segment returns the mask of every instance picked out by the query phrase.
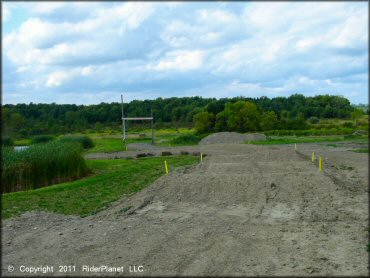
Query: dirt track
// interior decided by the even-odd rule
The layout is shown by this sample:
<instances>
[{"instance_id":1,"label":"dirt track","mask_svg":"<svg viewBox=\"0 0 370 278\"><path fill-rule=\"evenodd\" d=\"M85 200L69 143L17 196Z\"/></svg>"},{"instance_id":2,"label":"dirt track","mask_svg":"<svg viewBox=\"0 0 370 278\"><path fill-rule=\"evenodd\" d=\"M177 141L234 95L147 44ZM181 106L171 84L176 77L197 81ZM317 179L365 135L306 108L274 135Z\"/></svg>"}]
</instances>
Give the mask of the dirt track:
<instances>
[{"instance_id":1,"label":"dirt track","mask_svg":"<svg viewBox=\"0 0 370 278\"><path fill-rule=\"evenodd\" d=\"M20 275L19 266L54 265L54 274L66 275L58 272L57 265L76 265L76 272L72 275L99 275L80 271L83 265L94 265L123 266L123 275L141 275L129 273L129 265L144 265L143 275L193 275L197 276L238 275L244 276L253 275L368 275L368 254L366 250L368 218L368 162L367 155L349 152L341 148L333 150L306 144L298 149L297 154L292 146L215 145L202 146L201 150L209 155L202 163L189 169L183 169L162 177L153 184L137 194L113 204L110 208L94 216L83 218L33 212L3 222L3 275L9 275L6 269L11 263L16 269L12 274ZM319 172L317 166L308 159L312 150L325 155L324 172ZM100 273L105 276L110 273Z\"/></svg>"}]
</instances>

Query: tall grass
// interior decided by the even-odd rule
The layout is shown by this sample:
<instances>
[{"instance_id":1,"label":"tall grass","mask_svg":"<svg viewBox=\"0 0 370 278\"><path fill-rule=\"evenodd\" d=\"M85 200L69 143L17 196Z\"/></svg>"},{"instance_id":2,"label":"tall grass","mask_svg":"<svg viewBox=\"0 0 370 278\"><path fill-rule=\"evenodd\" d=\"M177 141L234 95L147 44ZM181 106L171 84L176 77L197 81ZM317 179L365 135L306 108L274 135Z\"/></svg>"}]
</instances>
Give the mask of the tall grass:
<instances>
[{"instance_id":1,"label":"tall grass","mask_svg":"<svg viewBox=\"0 0 370 278\"><path fill-rule=\"evenodd\" d=\"M44 187L53 184L73 180L87 174L87 167L84 159L82 155L82 149L80 145L75 143L65 143L53 141L43 144L32 145L28 148L20 151L14 151L12 147L3 147L2 166L2 175L1 179L3 188L3 192L11 192L34 189Z\"/></svg>"},{"instance_id":2,"label":"tall grass","mask_svg":"<svg viewBox=\"0 0 370 278\"><path fill-rule=\"evenodd\" d=\"M14 142L11 138L7 137L3 137L1 138L2 142L2 146L13 146L14 144Z\"/></svg>"}]
</instances>

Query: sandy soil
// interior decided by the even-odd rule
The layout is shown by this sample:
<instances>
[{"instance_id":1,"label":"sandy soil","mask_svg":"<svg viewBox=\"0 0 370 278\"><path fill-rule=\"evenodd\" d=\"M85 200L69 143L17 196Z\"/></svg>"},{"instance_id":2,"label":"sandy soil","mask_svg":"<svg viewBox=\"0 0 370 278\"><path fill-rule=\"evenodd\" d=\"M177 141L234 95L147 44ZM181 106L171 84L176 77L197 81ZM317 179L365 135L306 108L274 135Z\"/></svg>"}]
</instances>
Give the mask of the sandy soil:
<instances>
[{"instance_id":1,"label":"sandy soil","mask_svg":"<svg viewBox=\"0 0 370 278\"><path fill-rule=\"evenodd\" d=\"M114 203L110 208L96 215L85 218L66 216L42 212L32 212L4 221L2 229L3 241L2 258L3 276L27 274L19 272L19 266L54 266L54 272L45 275L67 275L59 272L58 265L74 265L77 271L66 273L72 275L109 275L110 273L91 273L82 271L82 265L123 267L123 273L114 273L110 275L155 275L229 276L268 275L321 276L336 275L368 275L368 254L366 250L368 219L368 155L348 151L344 148L330 148L319 145L301 144L296 153L293 146L209 145L194 148L208 154L201 164L185 169L181 169L162 177L143 191ZM319 173L317 164L310 161L311 151L324 156L324 171ZM143 266L143 273L130 273L130 265ZM8 265L13 265L16 270L10 274L7 270Z\"/></svg>"}]
</instances>

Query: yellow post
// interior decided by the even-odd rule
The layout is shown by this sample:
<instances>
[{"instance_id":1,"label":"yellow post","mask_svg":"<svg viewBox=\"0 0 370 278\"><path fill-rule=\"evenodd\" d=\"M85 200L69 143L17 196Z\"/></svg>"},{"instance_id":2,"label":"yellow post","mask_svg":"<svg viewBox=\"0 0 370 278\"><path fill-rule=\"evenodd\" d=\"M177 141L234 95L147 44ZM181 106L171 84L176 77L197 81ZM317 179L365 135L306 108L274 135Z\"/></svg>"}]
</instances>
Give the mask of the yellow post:
<instances>
[{"instance_id":1,"label":"yellow post","mask_svg":"<svg viewBox=\"0 0 370 278\"><path fill-rule=\"evenodd\" d=\"M297 150L297 146L295 142L295 150Z\"/></svg>"},{"instance_id":2,"label":"yellow post","mask_svg":"<svg viewBox=\"0 0 370 278\"><path fill-rule=\"evenodd\" d=\"M201 151L200 156L201 163L203 160L203 156Z\"/></svg>"},{"instance_id":3,"label":"yellow post","mask_svg":"<svg viewBox=\"0 0 370 278\"><path fill-rule=\"evenodd\" d=\"M315 158L314 152L312 152L312 162L314 162Z\"/></svg>"},{"instance_id":4,"label":"yellow post","mask_svg":"<svg viewBox=\"0 0 370 278\"><path fill-rule=\"evenodd\" d=\"M322 167L323 169L322 164L322 158L320 155L319 166L319 171L322 171Z\"/></svg>"},{"instance_id":5,"label":"yellow post","mask_svg":"<svg viewBox=\"0 0 370 278\"><path fill-rule=\"evenodd\" d=\"M168 168L167 161L165 161L165 169L167 175L168 173Z\"/></svg>"}]
</instances>

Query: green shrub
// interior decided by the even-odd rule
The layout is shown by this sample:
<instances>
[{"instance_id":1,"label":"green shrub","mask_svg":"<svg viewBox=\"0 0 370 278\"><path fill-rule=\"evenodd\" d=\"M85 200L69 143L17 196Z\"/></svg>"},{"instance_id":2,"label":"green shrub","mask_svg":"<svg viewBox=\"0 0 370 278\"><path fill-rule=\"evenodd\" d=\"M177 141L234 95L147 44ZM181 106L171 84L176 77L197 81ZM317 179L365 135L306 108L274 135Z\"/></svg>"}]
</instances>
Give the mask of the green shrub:
<instances>
[{"instance_id":1,"label":"green shrub","mask_svg":"<svg viewBox=\"0 0 370 278\"><path fill-rule=\"evenodd\" d=\"M350 128L329 128L327 129L317 129L297 130L276 130L266 131L263 133L267 136L275 135L278 136L311 136L332 135L345 135L353 133L354 129Z\"/></svg>"},{"instance_id":2,"label":"green shrub","mask_svg":"<svg viewBox=\"0 0 370 278\"><path fill-rule=\"evenodd\" d=\"M3 148L2 165L2 175L1 180L3 187L3 192L10 192L33 189L47 186L53 184L72 180L81 177L87 173L87 168L82 153L82 148L79 144L73 143L63 143L56 141L52 141L47 143L32 145L26 149L16 151L10 147Z\"/></svg>"},{"instance_id":3,"label":"green shrub","mask_svg":"<svg viewBox=\"0 0 370 278\"><path fill-rule=\"evenodd\" d=\"M308 119L309 123L314 124L320 123L319 122L319 118L314 116L312 117L311 117Z\"/></svg>"},{"instance_id":4,"label":"green shrub","mask_svg":"<svg viewBox=\"0 0 370 278\"><path fill-rule=\"evenodd\" d=\"M31 140L31 144L35 144L44 143L51 141L55 138L54 137L50 135L37 135L39 136L34 136Z\"/></svg>"},{"instance_id":5,"label":"green shrub","mask_svg":"<svg viewBox=\"0 0 370 278\"><path fill-rule=\"evenodd\" d=\"M189 134L184 134L170 140L170 144L173 145L194 145L198 144L201 139L208 135L208 134L197 135Z\"/></svg>"},{"instance_id":6,"label":"green shrub","mask_svg":"<svg viewBox=\"0 0 370 278\"><path fill-rule=\"evenodd\" d=\"M344 121L343 127L348 128L353 128L354 126L352 122L350 122L346 121L345 123Z\"/></svg>"},{"instance_id":7,"label":"green shrub","mask_svg":"<svg viewBox=\"0 0 370 278\"><path fill-rule=\"evenodd\" d=\"M69 136L64 136L59 139L60 142L75 142L81 144L81 146L85 149L89 149L93 147L94 145L94 144L91 138L87 136L83 135L67 135Z\"/></svg>"},{"instance_id":8,"label":"green shrub","mask_svg":"<svg viewBox=\"0 0 370 278\"><path fill-rule=\"evenodd\" d=\"M2 137L2 146L13 146L14 144L14 142L11 138L7 137Z\"/></svg>"}]
</instances>

